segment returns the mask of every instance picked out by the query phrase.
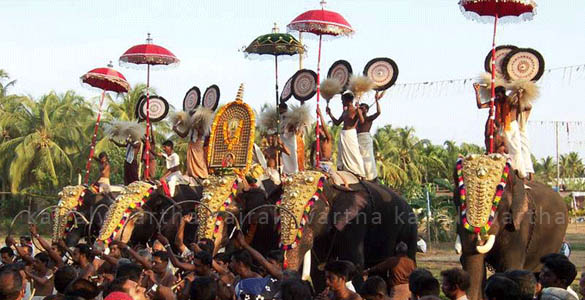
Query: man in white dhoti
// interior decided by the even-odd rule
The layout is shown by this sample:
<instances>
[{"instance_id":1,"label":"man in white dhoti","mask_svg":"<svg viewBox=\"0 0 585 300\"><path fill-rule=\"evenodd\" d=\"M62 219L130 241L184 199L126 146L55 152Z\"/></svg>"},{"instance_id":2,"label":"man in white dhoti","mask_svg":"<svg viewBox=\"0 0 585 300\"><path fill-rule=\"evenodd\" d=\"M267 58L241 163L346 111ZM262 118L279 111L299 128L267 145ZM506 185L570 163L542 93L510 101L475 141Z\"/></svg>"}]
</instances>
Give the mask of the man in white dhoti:
<instances>
[{"instance_id":1,"label":"man in white dhoti","mask_svg":"<svg viewBox=\"0 0 585 300\"><path fill-rule=\"evenodd\" d=\"M338 169L350 172L359 177L363 178L366 174L364 166L364 162L360 151L356 128L359 122L363 122L365 121L361 111L353 104L354 95L350 92L345 92L342 96L343 108L343 112L340 118L338 119L333 116L329 107L326 108L326 112L330 117L334 125L340 125L343 121L343 128L340 134L338 148L337 163Z\"/></svg>"},{"instance_id":2,"label":"man in white dhoti","mask_svg":"<svg viewBox=\"0 0 585 300\"><path fill-rule=\"evenodd\" d=\"M281 140L284 145L289 151L288 153L281 153L282 162L283 168L283 173L287 175L294 174L299 171L298 165L297 152L297 140L296 135L294 131L286 131L280 135Z\"/></svg>"},{"instance_id":3,"label":"man in white dhoti","mask_svg":"<svg viewBox=\"0 0 585 300\"><path fill-rule=\"evenodd\" d=\"M532 106L529 97L525 97L524 92L524 88L518 88L511 96L507 97L510 104L509 115L506 121L509 121L509 124L505 124L504 131L504 137L507 150L511 160L512 167L517 170L520 176L530 181L534 172L531 155L527 132L526 131L526 125Z\"/></svg>"},{"instance_id":4,"label":"man in white dhoti","mask_svg":"<svg viewBox=\"0 0 585 300\"><path fill-rule=\"evenodd\" d=\"M366 177L367 180L373 180L377 178L377 168L374 151L372 135L370 133L373 122L381 113L379 101L384 95L384 92L376 92L375 97L376 109L378 111L370 116L367 116L369 108L368 104L362 103L359 107L364 117L364 122L359 122L357 129L357 133L359 144L360 152L363 157Z\"/></svg>"},{"instance_id":5,"label":"man in white dhoti","mask_svg":"<svg viewBox=\"0 0 585 300\"><path fill-rule=\"evenodd\" d=\"M184 182L182 174L179 168L180 164L180 159L178 154L173 151L174 146L172 142L167 140L163 144L163 152L157 154L157 156L165 158L166 164L166 172L161 176L160 181L166 181L169 188L169 193L172 198L175 194L175 189L177 185Z\"/></svg>"}]
</instances>

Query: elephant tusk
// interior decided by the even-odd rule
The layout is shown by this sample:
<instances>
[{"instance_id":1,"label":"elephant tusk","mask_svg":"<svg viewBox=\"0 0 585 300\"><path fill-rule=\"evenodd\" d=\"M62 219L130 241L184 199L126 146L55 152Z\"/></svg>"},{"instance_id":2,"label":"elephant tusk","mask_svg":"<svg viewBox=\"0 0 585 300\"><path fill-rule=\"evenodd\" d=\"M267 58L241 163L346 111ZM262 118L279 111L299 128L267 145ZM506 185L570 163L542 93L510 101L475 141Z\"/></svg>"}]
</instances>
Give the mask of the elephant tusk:
<instances>
[{"instance_id":1,"label":"elephant tusk","mask_svg":"<svg viewBox=\"0 0 585 300\"><path fill-rule=\"evenodd\" d=\"M304 255L303 262L303 266L301 279L303 280L310 281L311 277L310 278L311 264L311 250L309 249Z\"/></svg>"},{"instance_id":2,"label":"elephant tusk","mask_svg":"<svg viewBox=\"0 0 585 300\"><path fill-rule=\"evenodd\" d=\"M456 253L457 254L461 254L462 252L462 247L460 235L457 235L456 241L454 246Z\"/></svg>"},{"instance_id":3,"label":"elephant tusk","mask_svg":"<svg viewBox=\"0 0 585 300\"><path fill-rule=\"evenodd\" d=\"M486 243L482 246L476 246L477 251L481 254L484 254L490 251L492 248L495 242L495 235L491 234L490 234Z\"/></svg>"}]
</instances>

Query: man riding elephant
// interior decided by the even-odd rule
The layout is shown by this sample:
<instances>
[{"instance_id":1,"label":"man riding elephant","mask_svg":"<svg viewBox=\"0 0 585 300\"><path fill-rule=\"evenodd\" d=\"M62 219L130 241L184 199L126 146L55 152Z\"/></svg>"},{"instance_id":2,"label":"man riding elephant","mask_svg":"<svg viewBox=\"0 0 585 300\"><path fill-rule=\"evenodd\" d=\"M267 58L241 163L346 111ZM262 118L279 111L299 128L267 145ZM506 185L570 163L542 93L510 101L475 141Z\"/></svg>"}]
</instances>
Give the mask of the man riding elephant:
<instances>
[{"instance_id":1,"label":"man riding elephant","mask_svg":"<svg viewBox=\"0 0 585 300\"><path fill-rule=\"evenodd\" d=\"M461 250L461 262L463 267L471 276L471 285L466 294L473 300L482 299L482 284L485 279L486 265L493 267L497 273L512 269L521 269L537 272L541 269L539 258L546 254L559 252L567 226L568 216L567 207L561 197L548 186L538 182L529 182L527 190L523 181L511 167L504 156L497 154L490 155L472 155L458 160L456 170L454 200L458 213L457 232Z\"/></svg>"}]
</instances>

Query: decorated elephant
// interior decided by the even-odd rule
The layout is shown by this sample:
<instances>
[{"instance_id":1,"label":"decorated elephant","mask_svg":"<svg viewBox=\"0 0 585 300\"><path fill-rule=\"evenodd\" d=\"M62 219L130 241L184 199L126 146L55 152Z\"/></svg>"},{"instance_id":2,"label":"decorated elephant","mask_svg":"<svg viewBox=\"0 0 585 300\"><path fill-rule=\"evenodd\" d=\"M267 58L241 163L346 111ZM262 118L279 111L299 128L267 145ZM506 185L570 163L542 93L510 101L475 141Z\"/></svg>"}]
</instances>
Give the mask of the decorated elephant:
<instances>
[{"instance_id":1,"label":"decorated elephant","mask_svg":"<svg viewBox=\"0 0 585 300\"><path fill-rule=\"evenodd\" d=\"M307 277L309 270L311 271L313 282L318 290L324 288L321 269L326 262L337 259L349 260L356 264L359 269L370 267L393 255L397 243L404 242L408 247L408 256L414 260L417 247L417 223L415 215L405 200L384 185L365 181L350 185L353 191L349 192L326 179L323 173L314 171L306 171L291 176L284 180L284 193L278 205L282 207L280 216L281 246L285 251L285 259L288 268L299 269L303 264L303 276ZM314 259L317 263L312 265L310 259Z\"/></svg>"},{"instance_id":2,"label":"decorated elephant","mask_svg":"<svg viewBox=\"0 0 585 300\"><path fill-rule=\"evenodd\" d=\"M486 265L492 267L497 273L512 269L523 269L536 272L541 268L539 259L544 255L558 252L567 228L568 210L562 198L548 186L538 182L525 183L511 168L505 157L497 154L489 155L473 155L457 160L454 201L459 213L457 230L461 251L461 262L463 267L471 276L471 286L466 294L473 300L482 299L483 284L486 276Z\"/></svg>"},{"instance_id":3,"label":"decorated elephant","mask_svg":"<svg viewBox=\"0 0 585 300\"><path fill-rule=\"evenodd\" d=\"M152 240L155 234L159 231L169 239L174 240L181 217L184 213L194 210L194 202L200 199L200 189L193 189L185 185L178 186L178 192L174 198L170 198L164 194L163 190L147 182L137 181L128 185L116 199L108 211L96 241L107 244L115 240L119 240L127 243L132 246L137 245L145 245ZM192 241L186 239L187 243Z\"/></svg>"},{"instance_id":4,"label":"decorated elephant","mask_svg":"<svg viewBox=\"0 0 585 300\"><path fill-rule=\"evenodd\" d=\"M65 237L67 246L71 247L77 244L80 239L84 238L89 241L96 237L98 233L107 211L114 200L107 194L96 193L96 191L85 186L80 185L76 186L67 186L59 193L60 199L55 210L53 228L53 242Z\"/></svg>"}]
</instances>

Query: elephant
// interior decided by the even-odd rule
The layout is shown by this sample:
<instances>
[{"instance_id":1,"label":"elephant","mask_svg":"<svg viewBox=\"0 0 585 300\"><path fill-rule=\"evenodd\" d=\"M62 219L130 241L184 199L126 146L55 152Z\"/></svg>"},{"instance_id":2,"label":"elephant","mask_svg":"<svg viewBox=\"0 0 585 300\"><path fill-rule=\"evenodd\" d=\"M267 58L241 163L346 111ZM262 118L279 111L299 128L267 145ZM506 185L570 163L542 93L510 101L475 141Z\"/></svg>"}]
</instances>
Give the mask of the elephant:
<instances>
[{"instance_id":1,"label":"elephant","mask_svg":"<svg viewBox=\"0 0 585 300\"><path fill-rule=\"evenodd\" d=\"M87 243L92 243L99 232L108 210L110 206L114 201L109 194L100 194L102 193L95 194L88 190L87 189L80 206L77 207L77 212L81 213L89 222L89 223L82 222L81 226L77 226L66 233L65 238L66 246L71 247L77 245L81 238L85 238Z\"/></svg>"},{"instance_id":2,"label":"elephant","mask_svg":"<svg viewBox=\"0 0 585 300\"><path fill-rule=\"evenodd\" d=\"M294 211L299 200L302 206L309 201L309 209L305 206L306 218L297 218L300 224L291 223L292 213L281 213L281 244L284 249L287 268L297 270L303 265L303 275L305 279L310 269L312 279L316 289L321 291L324 287L322 266L329 261L337 259L352 261L359 270L372 266L394 255L396 244L403 241L408 247L408 256L415 261L417 245L417 221L413 210L403 198L386 186L378 183L363 181L350 185L351 191L349 192L326 179L323 173L314 171L306 171L294 175L285 181L283 202L279 205ZM315 193L315 197L308 201L303 187L316 185L322 186L321 192ZM295 225L301 225L301 235L297 233L293 243L290 234L294 235ZM312 259L318 264L310 264Z\"/></svg>"},{"instance_id":3,"label":"elephant","mask_svg":"<svg viewBox=\"0 0 585 300\"><path fill-rule=\"evenodd\" d=\"M121 240L131 246L143 247L153 240L155 234L159 232L170 240L174 240L176 235L180 219L184 214L195 209L195 203L186 200L198 201L201 197L201 190L200 186L194 189L186 185L178 185L177 194L172 198L167 197L161 189L145 182L135 182L128 186L129 192L116 198L116 202L110 208L100 232L98 241ZM190 224L187 230L194 232L194 228ZM188 244L194 240L187 238L184 242ZM131 201L127 201L128 195L135 198ZM143 204L135 204L143 197ZM129 213L123 217L124 211ZM133 206L129 206L132 201Z\"/></svg>"},{"instance_id":4,"label":"elephant","mask_svg":"<svg viewBox=\"0 0 585 300\"><path fill-rule=\"evenodd\" d=\"M558 253L568 225L568 209L562 198L547 185L534 181L525 184L523 179L514 171L503 156L496 154L490 155L473 155L458 159L455 180L454 203L458 212L457 225L458 245L461 249L460 261L463 267L471 276L471 285L467 292L468 297L473 300L482 299L483 286L486 278L486 265L491 266L497 273L512 269L522 269L536 272L540 270L540 257L550 253Z\"/></svg>"}]
</instances>

